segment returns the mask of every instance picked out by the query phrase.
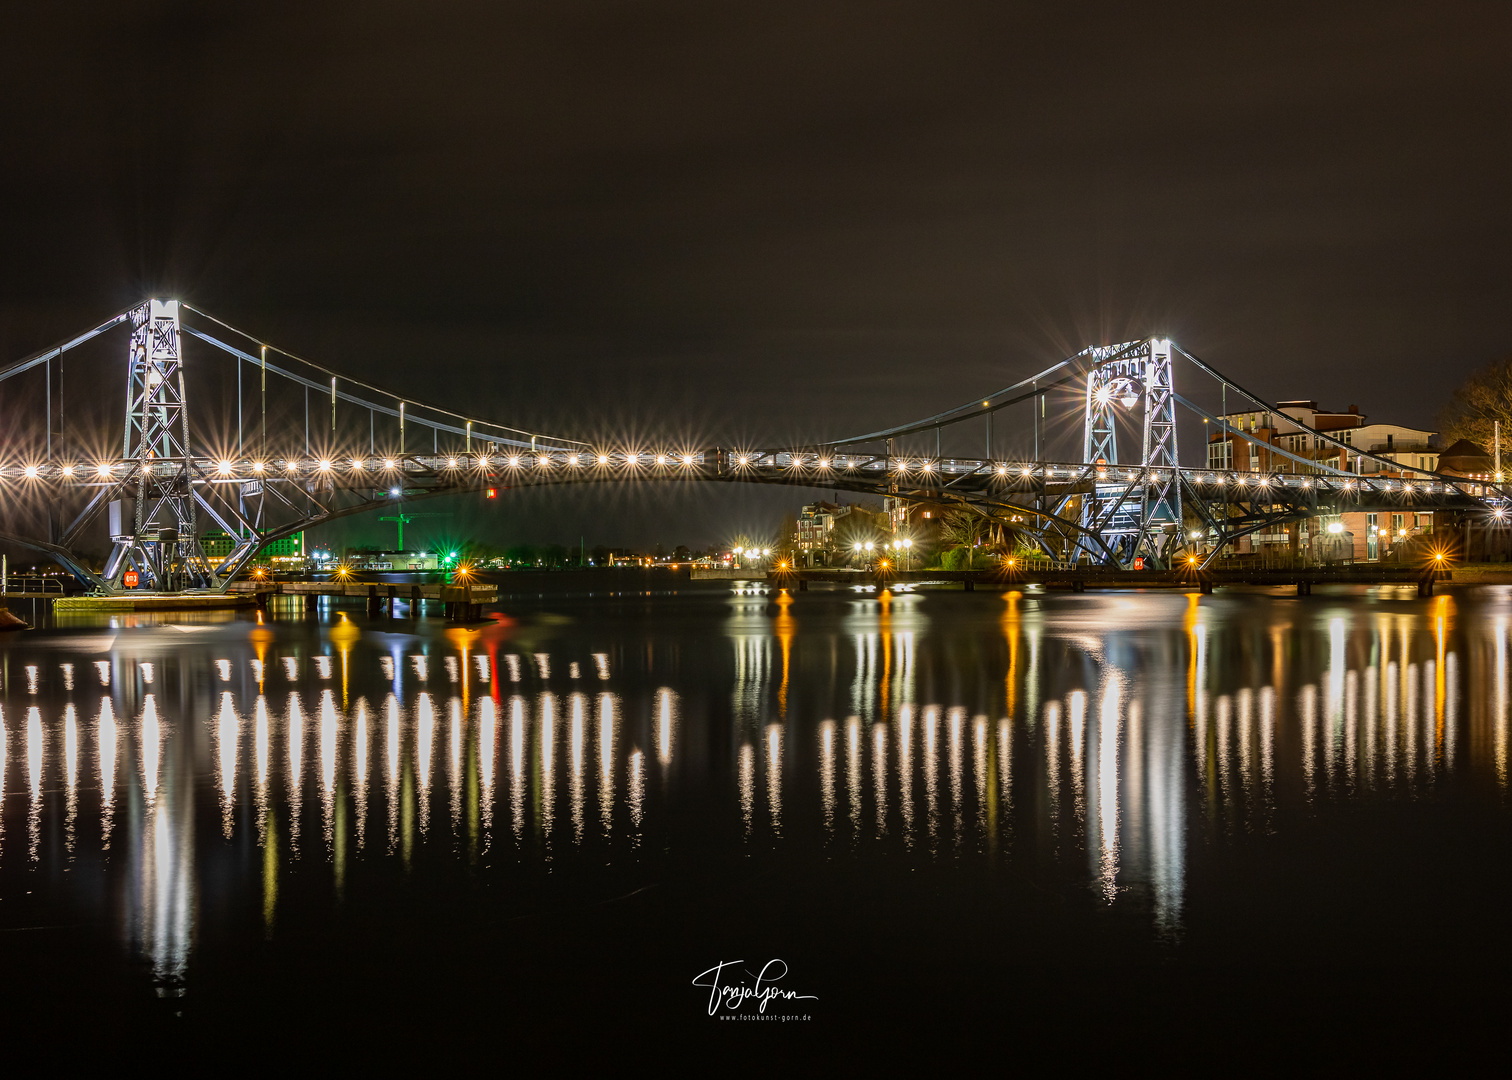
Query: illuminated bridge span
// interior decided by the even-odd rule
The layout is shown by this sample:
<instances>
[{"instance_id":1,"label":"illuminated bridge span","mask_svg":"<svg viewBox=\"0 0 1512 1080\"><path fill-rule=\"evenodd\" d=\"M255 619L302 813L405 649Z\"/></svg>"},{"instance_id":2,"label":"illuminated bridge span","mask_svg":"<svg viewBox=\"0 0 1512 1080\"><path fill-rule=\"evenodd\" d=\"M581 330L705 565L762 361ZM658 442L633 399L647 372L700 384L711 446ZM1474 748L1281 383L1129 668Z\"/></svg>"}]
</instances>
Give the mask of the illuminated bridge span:
<instances>
[{"instance_id":1,"label":"illuminated bridge span","mask_svg":"<svg viewBox=\"0 0 1512 1080\"><path fill-rule=\"evenodd\" d=\"M321 523L405 500L453 492L628 480L749 482L823 488L884 496L896 506L923 504L968 510L1011 528L1056 559L1085 559L1110 568L1168 568L1180 561L1206 565L1240 538L1309 518L1358 511L1457 511L1500 521L1508 514L1506 490L1500 485L1408 469L1297 422L1328 459L1292 452L1228 424L1230 392L1241 409L1282 413L1164 338L1088 348L1021 382L924 420L806 447L611 447L514 428L417 402L300 359L177 301L150 300L56 347L0 370L0 382L40 371L45 380L45 433L17 460L0 462L0 496L10 504L7 522L46 522L34 531L0 531L0 538L47 552L92 589L110 594L134 571L142 589L223 591L263 545ZM113 328L129 326L121 453L83 455L64 441L62 370L63 356ZM213 373L235 389L235 431L207 439L190 410L184 346L191 339L227 360ZM1262 446L1274 469L1259 473L1186 466L1177 455L1181 425ZM1216 413L1177 392L1172 367L1178 356L1225 402ZM212 524L234 538L230 555L207 559L199 537ZM111 553L97 572L80 553L108 536ZM1075 460L1053 460L1075 427L1081 437ZM212 364L193 368L197 388L208 385ZM1120 455L1120 435L1139 450Z\"/></svg>"}]
</instances>

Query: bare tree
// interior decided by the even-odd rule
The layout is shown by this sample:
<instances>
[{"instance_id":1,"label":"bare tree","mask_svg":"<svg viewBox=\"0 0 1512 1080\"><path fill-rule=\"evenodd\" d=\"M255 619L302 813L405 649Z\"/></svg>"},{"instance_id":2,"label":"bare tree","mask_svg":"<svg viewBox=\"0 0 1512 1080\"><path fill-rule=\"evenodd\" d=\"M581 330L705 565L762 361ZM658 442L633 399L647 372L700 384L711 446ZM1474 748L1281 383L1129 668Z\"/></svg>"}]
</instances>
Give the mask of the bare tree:
<instances>
[{"instance_id":1,"label":"bare tree","mask_svg":"<svg viewBox=\"0 0 1512 1080\"><path fill-rule=\"evenodd\" d=\"M1495 422L1499 421L1504 434L1512 433L1512 354L1477 370L1455 391L1450 402L1440 413L1440 424L1445 447L1462 439L1468 439L1487 451L1491 447Z\"/></svg>"},{"instance_id":2,"label":"bare tree","mask_svg":"<svg viewBox=\"0 0 1512 1080\"><path fill-rule=\"evenodd\" d=\"M946 511L942 516L939 533L942 557L948 552L961 551L959 558L966 568L970 568L977 554L977 549L988 537L988 523L979 513L965 509Z\"/></svg>"}]
</instances>

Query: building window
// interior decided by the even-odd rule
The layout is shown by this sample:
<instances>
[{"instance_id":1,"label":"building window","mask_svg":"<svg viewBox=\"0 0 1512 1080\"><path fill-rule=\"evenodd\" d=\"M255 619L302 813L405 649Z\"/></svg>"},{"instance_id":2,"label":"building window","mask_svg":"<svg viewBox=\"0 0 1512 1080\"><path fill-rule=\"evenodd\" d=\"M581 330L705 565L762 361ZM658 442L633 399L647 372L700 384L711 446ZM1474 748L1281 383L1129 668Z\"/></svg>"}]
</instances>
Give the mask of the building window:
<instances>
[{"instance_id":1,"label":"building window","mask_svg":"<svg viewBox=\"0 0 1512 1080\"><path fill-rule=\"evenodd\" d=\"M1208 450L1208 468L1216 470L1228 470L1232 468L1232 454L1233 446L1230 441L1225 441L1210 443Z\"/></svg>"},{"instance_id":2,"label":"building window","mask_svg":"<svg viewBox=\"0 0 1512 1080\"><path fill-rule=\"evenodd\" d=\"M1404 528L1405 519L1404 514L1398 513L1392 514L1392 529L1394 533L1401 532Z\"/></svg>"}]
</instances>

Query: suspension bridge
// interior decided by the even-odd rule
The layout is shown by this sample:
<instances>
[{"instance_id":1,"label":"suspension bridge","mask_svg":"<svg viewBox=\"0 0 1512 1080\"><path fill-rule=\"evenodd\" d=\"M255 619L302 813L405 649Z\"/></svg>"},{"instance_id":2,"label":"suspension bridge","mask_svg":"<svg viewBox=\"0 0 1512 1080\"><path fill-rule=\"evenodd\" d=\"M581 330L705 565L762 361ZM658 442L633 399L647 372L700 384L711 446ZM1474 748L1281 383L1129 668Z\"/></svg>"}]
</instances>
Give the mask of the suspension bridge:
<instances>
[{"instance_id":1,"label":"suspension bridge","mask_svg":"<svg viewBox=\"0 0 1512 1080\"><path fill-rule=\"evenodd\" d=\"M1114 572L1208 565L1242 538L1316 517L1359 511L1451 511L1501 522L1509 510L1503 485L1409 468L1298 421L1292 424L1332 456L1293 452L1230 423L1231 405L1278 414L1280 410L1164 337L1089 347L1029 377L955 408L911 422L813 445L771 447L613 446L526 430L449 410L353 378L290 353L180 301L151 298L60 344L0 369L10 408L39 397L46 431L12 435L10 460L0 459L0 504L8 507L0 539L47 554L95 593L148 592L226 592L263 545L332 520L447 493L635 480L780 484L881 496L893 506L950 506L1006 522L1050 557ZM65 438L63 363L79 347L117 329L124 338L120 388L125 406L120 452L83 454ZM1264 447L1268 469L1256 473L1182 463L1178 444L1183 424L1205 458L1209 432ZM235 389L235 431L209 440L190 403L188 372L202 385L213 373ZM1177 359L1225 403L1215 408L1175 384ZM212 527L233 538L230 553L208 558L201 537ZM1067 438L1079 426L1079 447Z\"/></svg>"}]
</instances>

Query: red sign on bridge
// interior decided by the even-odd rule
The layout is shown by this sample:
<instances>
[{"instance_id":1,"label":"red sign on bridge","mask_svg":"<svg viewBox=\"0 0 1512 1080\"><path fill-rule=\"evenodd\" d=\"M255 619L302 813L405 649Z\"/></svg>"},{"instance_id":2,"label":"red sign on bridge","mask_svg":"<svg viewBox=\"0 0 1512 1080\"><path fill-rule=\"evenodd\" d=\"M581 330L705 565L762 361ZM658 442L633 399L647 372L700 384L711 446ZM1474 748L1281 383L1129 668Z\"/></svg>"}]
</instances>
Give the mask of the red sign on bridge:
<instances>
[{"instance_id":1,"label":"red sign on bridge","mask_svg":"<svg viewBox=\"0 0 1512 1080\"><path fill-rule=\"evenodd\" d=\"M128 569L123 576L123 584L128 588L137 588L139 581L139 576L136 570L132 569Z\"/></svg>"}]
</instances>

